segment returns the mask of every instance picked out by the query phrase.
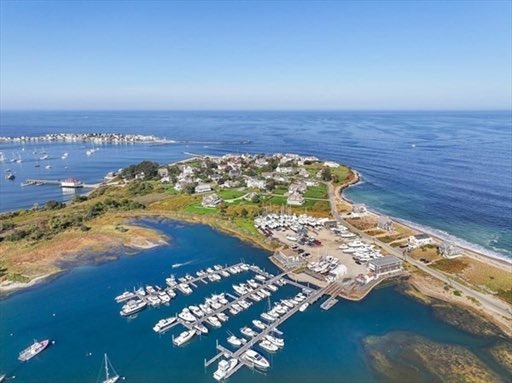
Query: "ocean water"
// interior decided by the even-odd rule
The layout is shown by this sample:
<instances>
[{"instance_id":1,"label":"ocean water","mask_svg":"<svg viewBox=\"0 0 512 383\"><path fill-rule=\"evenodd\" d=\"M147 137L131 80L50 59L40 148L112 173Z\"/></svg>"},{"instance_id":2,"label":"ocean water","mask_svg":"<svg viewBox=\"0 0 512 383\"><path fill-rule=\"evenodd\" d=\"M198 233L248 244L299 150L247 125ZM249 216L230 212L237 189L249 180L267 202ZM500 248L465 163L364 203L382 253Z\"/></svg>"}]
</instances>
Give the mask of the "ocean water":
<instances>
[{"instance_id":1,"label":"ocean water","mask_svg":"<svg viewBox=\"0 0 512 383\"><path fill-rule=\"evenodd\" d=\"M166 162L186 158L189 153L207 154L292 152L315 155L323 159L330 159L350 165L363 175L363 183L347 191L347 196L385 214L410 222L495 256L512 257L512 119L511 112L214 112L2 112L0 116L0 135L38 135L54 132L111 132L151 134L179 141L169 145L104 145L90 158L84 154L91 144L40 143L36 144L1 144L0 149L9 159L22 157L22 164L6 163L0 165L2 173L8 168L18 176L13 183L0 178L0 211L32 206L34 202L42 203L51 198L65 199L72 197L55 187L21 187L20 183L27 178L56 179L73 176L90 183L99 182L106 173L144 159ZM50 156L49 161L41 161L41 167L35 169L36 156L31 153L45 149ZM67 160L60 159L64 152L70 152ZM44 169L49 163L53 169Z\"/></svg>"},{"instance_id":2,"label":"ocean water","mask_svg":"<svg viewBox=\"0 0 512 383\"><path fill-rule=\"evenodd\" d=\"M230 319L224 326L181 348L173 347L170 336L182 331L180 325L162 336L152 332L152 326L160 319L174 314L187 305L200 303L207 294L232 291L231 284L248 279L252 273L240 274L217 283L203 284L190 296L179 295L169 306L147 309L132 319L121 318L113 298L127 288L148 284L162 284L171 272L178 276L217 264L233 264L242 260L257 264L274 273L279 272L268 260L266 252L202 225L184 224L172 221L144 222L166 233L171 238L170 245L141 252L137 256L120 254L120 260L95 266L78 267L51 282L0 301L0 372L16 377L15 382L67 383L76 382L97 382L100 375L103 353L107 352L116 370L130 382L159 383L175 382L188 383L213 382L212 374L216 367L204 368L204 359L214 356L216 340L227 347L228 331L238 334L241 327L248 324L266 309L266 302L259 302L243 313ZM243 368L231 378L229 382L322 383L342 382L369 383L379 381L369 367L370 361L362 346L362 339L369 335L382 335L395 330L408 331L425 336L432 340L464 346L483 359L490 359L484 349L492 342L488 339L469 335L441 322L434 317L430 308L397 293L390 287L375 290L361 303L342 301L328 311L321 310L318 302L303 313L297 313L280 327L286 343L284 349L268 357L271 362L270 370L265 375ZM29 362L22 364L16 360L18 352L31 343L34 338L51 338L57 343ZM295 287L284 286L272 299L290 296L298 291ZM177 269L170 266L181 264Z\"/></svg>"}]
</instances>

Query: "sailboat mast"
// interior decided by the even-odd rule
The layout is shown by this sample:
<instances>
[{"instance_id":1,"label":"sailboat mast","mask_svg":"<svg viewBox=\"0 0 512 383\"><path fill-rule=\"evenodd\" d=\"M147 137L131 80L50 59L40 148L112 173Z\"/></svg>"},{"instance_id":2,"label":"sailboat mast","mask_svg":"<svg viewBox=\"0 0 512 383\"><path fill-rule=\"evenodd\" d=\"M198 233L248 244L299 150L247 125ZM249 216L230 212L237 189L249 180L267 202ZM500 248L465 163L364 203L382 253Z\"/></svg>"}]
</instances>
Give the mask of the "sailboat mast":
<instances>
[{"instance_id":1,"label":"sailboat mast","mask_svg":"<svg viewBox=\"0 0 512 383\"><path fill-rule=\"evenodd\" d=\"M107 354L105 352L104 356L105 360L105 366L106 380L108 380L109 379L108 364Z\"/></svg>"}]
</instances>

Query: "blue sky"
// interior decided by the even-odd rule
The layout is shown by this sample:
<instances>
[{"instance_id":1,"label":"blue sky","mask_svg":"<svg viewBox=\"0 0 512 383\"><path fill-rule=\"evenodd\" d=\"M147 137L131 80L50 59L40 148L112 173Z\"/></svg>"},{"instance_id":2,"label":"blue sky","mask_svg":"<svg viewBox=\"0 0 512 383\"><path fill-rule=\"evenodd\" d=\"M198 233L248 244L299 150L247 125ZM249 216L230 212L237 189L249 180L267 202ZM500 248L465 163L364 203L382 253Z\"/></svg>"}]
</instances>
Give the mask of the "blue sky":
<instances>
[{"instance_id":1,"label":"blue sky","mask_svg":"<svg viewBox=\"0 0 512 383\"><path fill-rule=\"evenodd\" d=\"M507 1L493 2L411 2L243 2L89 1L1 1L0 28L0 109L9 109L336 109L409 110L416 109L511 109L511 82L512 48L511 3Z\"/></svg>"}]
</instances>

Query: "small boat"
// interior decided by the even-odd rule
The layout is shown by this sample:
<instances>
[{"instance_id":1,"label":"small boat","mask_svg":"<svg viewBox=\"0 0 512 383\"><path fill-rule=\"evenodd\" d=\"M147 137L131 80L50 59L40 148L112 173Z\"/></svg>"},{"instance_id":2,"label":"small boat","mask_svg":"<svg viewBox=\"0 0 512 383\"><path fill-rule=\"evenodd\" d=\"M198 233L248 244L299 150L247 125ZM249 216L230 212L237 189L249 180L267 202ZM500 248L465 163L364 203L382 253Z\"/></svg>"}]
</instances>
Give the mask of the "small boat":
<instances>
[{"instance_id":1,"label":"small boat","mask_svg":"<svg viewBox=\"0 0 512 383\"><path fill-rule=\"evenodd\" d=\"M122 308L120 312L121 317L122 316L130 316L144 309L147 305L148 304L144 301L139 299L135 299L127 302Z\"/></svg>"},{"instance_id":2,"label":"small boat","mask_svg":"<svg viewBox=\"0 0 512 383\"><path fill-rule=\"evenodd\" d=\"M201 323L197 323L199 324L194 325L194 329L195 329L197 333L204 334L208 334L208 328L202 324Z\"/></svg>"},{"instance_id":3,"label":"small boat","mask_svg":"<svg viewBox=\"0 0 512 383\"><path fill-rule=\"evenodd\" d=\"M257 352L251 349L249 349L241 356L242 358L254 366L262 369L266 369L270 367L270 365L267 359Z\"/></svg>"},{"instance_id":4,"label":"small boat","mask_svg":"<svg viewBox=\"0 0 512 383\"><path fill-rule=\"evenodd\" d=\"M190 322L195 322L196 320L196 319L192 314L188 308L184 308L178 315L178 317L179 317L185 321Z\"/></svg>"},{"instance_id":5,"label":"small boat","mask_svg":"<svg viewBox=\"0 0 512 383\"><path fill-rule=\"evenodd\" d=\"M193 330L188 330L190 331L185 331L181 333L178 337L174 338L173 341L174 345L179 346L180 346L186 343L192 339L196 332Z\"/></svg>"},{"instance_id":6,"label":"small boat","mask_svg":"<svg viewBox=\"0 0 512 383\"><path fill-rule=\"evenodd\" d=\"M234 358L232 358L227 361L223 359L218 363L218 367L216 371L214 372L213 376L215 380L220 381L226 378L231 371L237 366L238 362L238 360Z\"/></svg>"},{"instance_id":7,"label":"small boat","mask_svg":"<svg viewBox=\"0 0 512 383\"><path fill-rule=\"evenodd\" d=\"M302 304L299 309L300 312L303 312L308 308L309 304L310 303L305 302L307 303Z\"/></svg>"},{"instance_id":8,"label":"small boat","mask_svg":"<svg viewBox=\"0 0 512 383\"><path fill-rule=\"evenodd\" d=\"M106 376L104 381L103 379L103 383L116 383L120 378L120 377L115 371L111 363L108 358L107 354L105 352L104 356L105 370L105 374ZM110 376L109 370L109 365L114 375Z\"/></svg>"},{"instance_id":9,"label":"small boat","mask_svg":"<svg viewBox=\"0 0 512 383\"><path fill-rule=\"evenodd\" d=\"M18 358L20 361L25 362L31 359L43 351L49 346L50 342L50 340L46 339L47 340L39 341L41 342L36 341L30 346L20 352Z\"/></svg>"},{"instance_id":10,"label":"small boat","mask_svg":"<svg viewBox=\"0 0 512 383\"><path fill-rule=\"evenodd\" d=\"M153 328L154 331L158 333L162 333L166 331L171 328L172 324L176 322L177 318L175 317L171 317L163 319L162 319L157 322L157 323Z\"/></svg>"},{"instance_id":11,"label":"small boat","mask_svg":"<svg viewBox=\"0 0 512 383\"><path fill-rule=\"evenodd\" d=\"M188 284L184 283L179 283L177 287L181 292L187 295L191 294L193 292L191 288L190 288Z\"/></svg>"},{"instance_id":12,"label":"small boat","mask_svg":"<svg viewBox=\"0 0 512 383\"><path fill-rule=\"evenodd\" d=\"M2 374L1 376L0 374L0 383L4 382L6 377L6 374Z\"/></svg>"},{"instance_id":13,"label":"small boat","mask_svg":"<svg viewBox=\"0 0 512 383\"><path fill-rule=\"evenodd\" d=\"M196 317L200 318L204 316L204 314L202 310L199 307L191 305L190 307L189 305L189 309Z\"/></svg>"},{"instance_id":14,"label":"small boat","mask_svg":"<svg viewBox=\"0 0 512 383\"><path fill-rule=\"evenodd\" d=\"M274 344L268 340L264 339L266 340L261 341L259 344L260 347L269 352L276 352L278 349L278 347Z\"/></svg>"},{"instance_id":15,"label":"small boat","mask_svg":"<svg viewBox=\"0 0 512 383\"><path fill-rule=\"evenodd\" d=\"M261 281L266 281L266 277L263 276L259 274L255 276L255 279L257 279Z\"/></svg>"},{"instance_id":16,"label":"small boat","mask_svg":"<svg viewBox=\"0 0 512 383\"><path fill-rule=\"evenodd\" d=\"M271 335L267 335L266 334L265 339L269 341L275 345L280 348L284 347L284 340L279 338L277 338Z\"/></svg>"},{"instance_id":17,"label":"small boat","mask_svg":"<svg viewBox=\"0 0 512 383\"><path fill-rule=\"evenodd\" d=\"M213 327L216 328L220 328L222 325L218 318L212 315L212 316L207 317L205 321Z\"/></svg>"},{"instance_id":18,"label":"small boat","mask_svg":"<svg viewBox=\"0 0 512 383\"><path fill-rule=\"evenodd\" d=\"M217 316L218 317L220 321L225 322L230 318L225 314L221 312L222 313L218 313Z\"/></svg>"},{"instance_id":19,"label":"small boat","mask_svg":"<svg viewBox=\"0 0 512 383\"><path fill-rule=\"evenodd\" d=\"M11 181L13 181L15 179L15 175L12 173L8 173L5 175L5 179Z\"/></svg>"},{"instance_id":20,"label":"small boat","mask_svg":"<svg viewBox=\"0 0 512 383\"><path fill-rule=\"evenodd\" d=\"M251 338L257 336L257 333L249 327L244 327L241 329L241 333L246 336Z\"/></svg>"},{"instance_id":21,"label":"small boat","mask_svg":"<svg viewBox=\"0 0 512 383\"><path fill-rule=\"evenodd\" d=\"M134 298L137 296L132 292L126 291L119 295L115 298L116 303L120 303L130 299Z\"/></svg>"},{"instance_id":22,"label":"small boat","mask_svg":"<svg viewBox=\"0 0 512 383\"><path fill-rule=\"evenodd\" d=\"M253 325L258 328L262 330L263 330L267 327L264 323L259 320L258 320L254 319L256 320L252 320Z\"/></svg>"},{"instance_id":23,"label":"small boat","mask_svg":"<svg viewBox=\"0 0 512 383\"><path fill-rule=\"evenodd\" d=\"M246 343L248 341L244 338L239 338L233 335L231 335L231 336L227 338L227 342L231 344L232 346L239 347Z\"/></svg>"},{"instance_id":24,"label":"small boat","mask_svg":"<svg viewBox=\"0 0 512 383\"><path fill-rule=\"evenodd\" d=\"M269 321L273 321L277 318L275 318L267 313L262 313L260 316L264 319L268 320Z\"/></svg>"}]
</instances>

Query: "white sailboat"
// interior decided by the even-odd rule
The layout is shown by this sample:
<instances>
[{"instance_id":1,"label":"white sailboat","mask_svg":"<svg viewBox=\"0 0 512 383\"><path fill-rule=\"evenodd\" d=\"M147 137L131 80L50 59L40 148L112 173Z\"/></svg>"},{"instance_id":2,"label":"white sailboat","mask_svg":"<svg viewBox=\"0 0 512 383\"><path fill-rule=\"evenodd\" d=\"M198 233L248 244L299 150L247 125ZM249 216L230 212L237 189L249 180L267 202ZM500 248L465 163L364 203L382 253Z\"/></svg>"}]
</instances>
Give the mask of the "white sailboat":
<instances>
[{"instance_id":1,"label":"white sailboat","mask_svg":"<svg viewBox=\"0 0 512 383\"><path fill-rule=\"evenodd\" d=\"M106 377L103 381L103 383L116 383L120 378L121 377L117 374L108 358L108 357L106 353L104 354L105 372ZM109 366L113 373L111 377L109 371Z\"/></svg>"}]
</instances>

